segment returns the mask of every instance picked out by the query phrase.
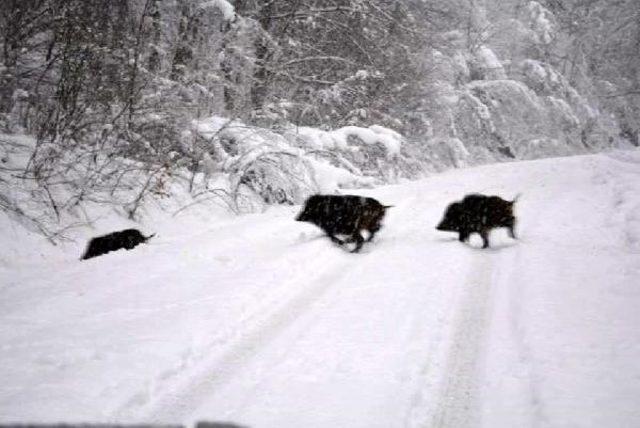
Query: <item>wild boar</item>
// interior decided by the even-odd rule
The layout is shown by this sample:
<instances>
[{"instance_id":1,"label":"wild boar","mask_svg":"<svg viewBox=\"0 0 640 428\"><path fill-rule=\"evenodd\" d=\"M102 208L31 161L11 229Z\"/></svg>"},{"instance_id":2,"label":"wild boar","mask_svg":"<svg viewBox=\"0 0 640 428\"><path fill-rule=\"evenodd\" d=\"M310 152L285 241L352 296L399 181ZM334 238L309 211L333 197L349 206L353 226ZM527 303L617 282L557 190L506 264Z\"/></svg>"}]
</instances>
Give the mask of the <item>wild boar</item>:
<instances>
[{"instance_id":1,"label":"wild boar","mask_svg":"<svg viewBox=\"0 0 640 428\"><path fill-rule=\"evenodd\" d=\"M109 252L118 250L123 248L129 250L155 236L155 234L145 237L138 229L124 229L126 230L119 231L93 238L89 242L85 252L80 260L84 260L105 254Z\"/></svg>"},{"instance_id":2,"label":"wild boar","mask_svg":"<svg viewBox=\"0 0 640 428\"><path fill-rule=\"evenodd\" d=\"M487 248L489 244L488 236L490 231L495 228L505 227L512 238L516 239L514 228L516 223L516 219L513 213L513 206L517 199L517 197L512 201L508 201L496 196L487 196L479 194L471 194L466 196L460 201L450 204L445 211L444 217L435 229L445 231L459 232L459 242L465 242L473 232L478 233L481 237L483 241L483 248Z\"/></svg>"},{"instance_id":3,"label":"wild boar","mask_svg":"<svg viewBox=\"0 0 640 428\"><path fill-rule=\"evenodd\" d=\"M351 243L357 244L352 252L359 252L365 240L361 232L366 230L369 235L365 241L371 241L382 225L381 223L386 211L391 206L385 206L373 198L354 195L312 195L306 202L304 207L295 220L314 224L323 230L332 241L340 245ZM346 239L340 239L337 235L346 235Z\"/></svg>"}]
</instances>

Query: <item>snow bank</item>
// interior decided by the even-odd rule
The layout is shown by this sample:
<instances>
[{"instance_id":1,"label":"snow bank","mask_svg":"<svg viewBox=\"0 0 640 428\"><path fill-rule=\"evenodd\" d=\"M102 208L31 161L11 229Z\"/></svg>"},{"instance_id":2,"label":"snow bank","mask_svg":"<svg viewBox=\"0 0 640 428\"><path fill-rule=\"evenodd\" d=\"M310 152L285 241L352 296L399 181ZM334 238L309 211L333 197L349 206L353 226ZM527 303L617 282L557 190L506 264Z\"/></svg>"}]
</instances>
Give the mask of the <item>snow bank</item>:
<instances>
[{"instance_id":1,"label":"snow bank","mask_svg":"<svg viewBox=\"0 0 640 428\"><path fill-rule=\"evenodd\" d=\"M559 140L547 138L540 138L521 142L521 143L513 146L514 154L520 159L538 159L549 154L552 154L556 156L566 156L570 153L567 147Z\"/></svg>"},{"instance_id":2,"label":"snow bank","mask_svg":"<svg viewBox=\"0 0 640 428\"><path fill-rule=\"evenodd\" d=\"M470 154L460 139L454 138L445 138L443 139L435 139L429 143L429 144L425 149L429 150L433 163L437 165L449 165L458 168L468 166Z\"/></svg>"},{"instance_id":3,"label":"snow bank","mask_svg":"<svg viewBox=\"0 0 640 428\"><path fill-rule=\"evenodd\" d=\"M127 159L116 158L106 159L90 156L77 157L75 153L65 153L63 160L68 166L65 175L43 186L35 179L21 177L36 146L35 140L29 136L0 135L0 157L3 167L0 171L0 224L7 237L13 236L17 239L7 239L0 254L0 265L8 259L31 261L47 257L77 260L91 237L125 228L138 227L149 219L171 219L174 214L188 206L192 215L209 218L214 215L228 217L233 210L228 199L220 197L221 180L211 180L207 185L211 187L205 191L201 176L193 177L190 172L178 167L171 169L161 166L155 168ZM190 191L190 181L192 186L201 186L199 193ZM39 149L47 149L42 144Z\"/></svg>"}]
</instances>

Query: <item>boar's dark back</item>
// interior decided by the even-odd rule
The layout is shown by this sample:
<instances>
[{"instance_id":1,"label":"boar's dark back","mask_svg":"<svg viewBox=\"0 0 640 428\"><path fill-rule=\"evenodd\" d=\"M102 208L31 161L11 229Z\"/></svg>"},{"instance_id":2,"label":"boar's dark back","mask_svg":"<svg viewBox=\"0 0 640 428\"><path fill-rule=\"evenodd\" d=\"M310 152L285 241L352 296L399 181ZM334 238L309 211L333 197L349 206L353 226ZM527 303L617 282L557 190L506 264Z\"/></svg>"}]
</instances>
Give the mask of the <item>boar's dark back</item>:
<instances>
[{"instance_id":1,"label":"boar's dark back","mask_svg":"<svg viewBox=\"0 0 640 428\"><path fill-rule=\"evenodd\" d=\"M439 230L452 231L458 231L460 241L466 241L471 233L479 233L483 240L483 248L489 247L488 234L492 229L497 228L504 227L508 228L510 236L515 238L515 234L514 230L516 219L513 213L513 207L514 203L517 198L512 201L508 201L496 196L489 196L478 194L471 194L466 196L460 201L453 203L447 208L443 219L437 227Z\"/></svg>"},{"instance_id":2,"label":"boar's dark back","mask_svg":"<svg viewBox=\"0 0 640 428\"><path fill-rule=\"evenodd\" d=\"M90 239L85 252L80 260L84 260L105 254L109 252L124 249L129 250L146 241L155 235L155 234L145 237L138 229L125 229Z\"/></svg>"},{"instance_id":3,"label":"boar's dark back","mask_svg":"<svg viewBox=\"0 0 640 428\"><path fill-rule=\"evenodd\" d=\"M348 242L356 242L357 245L355 251L359 250L364 240L359 231L366 230L370 235L368 240L372 239L375 234L381 227L381 222L388 207L383 205L374 198L355 195L313 195L306 202L304 207L295 220L299 221L310 222L321 228L335 242L343 243L336 239L335 235L348 235Z\"/></svg>"}]
</instances>

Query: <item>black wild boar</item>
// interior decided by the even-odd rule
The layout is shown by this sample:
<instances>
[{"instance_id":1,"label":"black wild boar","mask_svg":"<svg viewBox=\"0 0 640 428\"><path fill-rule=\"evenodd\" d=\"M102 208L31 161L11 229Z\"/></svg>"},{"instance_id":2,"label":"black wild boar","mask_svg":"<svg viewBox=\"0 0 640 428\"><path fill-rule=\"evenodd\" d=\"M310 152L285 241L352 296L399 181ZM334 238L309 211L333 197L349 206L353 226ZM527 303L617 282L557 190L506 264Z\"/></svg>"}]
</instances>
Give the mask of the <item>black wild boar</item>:
<instances>
[{"instance_id":1,"label":"black wild boar","mask_svg":"<svg viewBox=\"0 0 640 428\"><path fill-rule=\"evenodd\" d=\"M84 260L105 254L111 251L115 251L123 248L129 250L155 236L155 234L145 237L138 229L126 229L124 230L115 232L105 235L93 238L90 240L86 250L80 260Z\"/></svg>"},{"instance_id":2,"label":"black wild boar","mask_svg":"<svg viewBox=\"0 0 640 428\"><path fill-rule=\"evenodd\" d=\"M487 248L489 244L488 236L490 231L495 228L503 227L508 228L509 235L513 238L516 238L514 230L516 219L513 213L513 206L517 199L517 197L512 201L508 201L496 196L488 196L477 194L470 194L460 201L450 204L445 212L444 218L436 228L437 230L459 232L459 240L462 242L466 241L471 234L475 232L479 234L483 241L483 248Z\"/></svg>"},{"instance_id":3,"label":"black wild boar","mask_svg":"<svg viewBox=\"0 0 640 428\"><path fill-rule=\"evenodd\" d=\"M381 227L381 222L385 214L386 209L390 207L381 204L373 198L353 195L313 195L307 200L303 209L297 217L296 221L310 222L321 228L329 237L332 241L341 245L349 243L356 243L353 253L359 251L365 241L361 231L367 231L369 235L366 241L370 241ZM339 239L336 235L347 235L346 239Z\"/></svg>"}]
</instances>

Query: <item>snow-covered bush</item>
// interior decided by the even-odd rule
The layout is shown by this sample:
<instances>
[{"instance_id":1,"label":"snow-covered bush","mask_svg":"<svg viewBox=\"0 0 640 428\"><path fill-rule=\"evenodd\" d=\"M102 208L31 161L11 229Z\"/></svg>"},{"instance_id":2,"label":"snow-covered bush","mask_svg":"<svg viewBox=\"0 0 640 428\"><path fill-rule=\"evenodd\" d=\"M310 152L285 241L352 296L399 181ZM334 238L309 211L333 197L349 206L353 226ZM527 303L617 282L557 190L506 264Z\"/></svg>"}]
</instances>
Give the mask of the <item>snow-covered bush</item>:
<instances>
[{"instance_id":1,"label":"snow-covered bush","mask_svg":"<svg viewBox=\"0 0 640 428\"><path fill-rule=\"evenodd\" d=\"M561 156L570 154L571 152L570 148L565 144L563 142L556 139L546 138L538 138L521 142L514 149L515 156L519 159L537 159L550 156Z\"/></svg>"},{"instance_id":2,"label":"snow-covered bush","mask_svg":"<svg viewBox=\"0 0 640 428\"><path fill-rule=\"evenodd\" d=\"M473 80L499 80L506 79L506 73L502 64L494 52L489 47L482 45L475 51L473 59L470 63L472 67L471 74Z\"/></svg>"},{"instance_id":3,"label":"snow-covered bush","mask_svg":"<svg viewBox=\"0 0 640 428\"><path fill-rule=\"evenodd\" d=\"M136 219L148 200L158 201L172 196L172 187L178 179L177 172L166 165L153 165L119 157L108 157L101 154L82 151L73 151L51 154L56 145L41 145L37 151L38 141L28 136L0 135L0 163L0 210L31 231L39 233L54 242L65 238L69 229L90 224L97 219L89 214L91 206L103 206L116 211L124 218ZM40 153L44 160L37 177L29 167L35 153ZM46 159L49 153L56 158L56 165L65 169L47 169Z\"/></svg>"},{"instance_id":4,"label":"snow-covered bush","mask_svg":"<svg viewBox=\"0 0 640 428\"><path fill-rule=\"evenodd\" d=\"M200 138L205 140L204 149L214 164L212 170L228 176L230 191L240 211L251 210L260 202L268 204L290 204L299 203L317 188L309 165L304 158L301 151L289 145L283 137L266 129L248 126L241 122L226 120L218 116L194 123L194 127ZM259 196L258 201L252 196Z\"/></svg>"},{"instance_id":5,"label":"snow-covered bush","mask_svg":"<svg viewBox=\"0 0 640 428\"><path fill-rule=\"evenodd\" d=\"M401 177L415 176L420 169L403 150L404 137L392 130L378 125L367 128L349 126L330 131L306 127L287 127L277 132L218 117L213 117L194 124L195 131L205 142L205 152L213 164L212 169L229 176L230 189L241 209L254 209L257 201L251 195L257 196L262 203L294 204L302 202L308 195L318 192L333 192L342 187L359 187L394 181Z\"/></svg>"},{"instance_id":6,"label":"snow-covered bush","mask_svg":"<svg viewBox=\"0 0 640 428\"><path fill-rule=\"evenodd\" d=\"M403 141L402 136L393 130L380 126L373 126L368 128L349 126L330 131L326 131L307 127L298 127L287 129L284 134L292 143L304 150L319 154L323 152L332 152L340 156L342 165L335 166L349 165L352 172L361 175L373 177L383 180L391 180L401 174L398 169Z\"/></svg>"},{"instance_id":7,"label":"snow-covered bush","mask_svg":"<svg viewBox=\"0 0 640 428\"><path fill-rule=\"evenodd\" d=\"M553 23L553 13L536 1L530 1L527 6L529 26L535 36L536 43L547 45L551 43L555 35L555 27Z\"/></svg>"},{"instance_id":8,"label":"snow-covered bush","mask_svg":"<svg viewBox=\"0 0 640 428\"><path fill-rule=\"evenodd\" d=\"M470 155L469 152L462 142L462 141L456 138L445 138L443 139L436 139L429 145L425 148L430 154L430 159L432 164L437 166L441 169L449 167L460 168L468 165Z\"/></svg>"}]
</instances>

